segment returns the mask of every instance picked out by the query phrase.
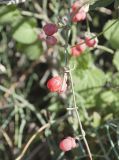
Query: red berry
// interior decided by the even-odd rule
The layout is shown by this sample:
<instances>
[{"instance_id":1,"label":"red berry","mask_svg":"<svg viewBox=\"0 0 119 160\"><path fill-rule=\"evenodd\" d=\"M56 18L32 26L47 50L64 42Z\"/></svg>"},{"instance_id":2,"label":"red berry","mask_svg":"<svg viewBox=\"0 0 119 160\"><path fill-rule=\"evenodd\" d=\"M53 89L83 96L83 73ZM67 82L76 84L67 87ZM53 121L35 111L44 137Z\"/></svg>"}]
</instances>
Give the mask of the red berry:
<instances>
[{"instance_id":1,"label":"red berry","mask_svg":"<svg viewBox=\"0 0 119 160\"><path fill-rule=\"evenodd\" d=\"M94 46L96 43L95 39L92 39L88 37L86 37L85 40L87 46L90 47L94 47Z\"/></svg>"},{"instance_id":2,"label":"red berry","mask_svg":"<svg viewBox=\"0 0 119 160\"><path fill-rule=\"evenodd\" d=\"M72 5L72 12L75 12L79 10L84 10L86 12L90 11L89 10L89 4L84 4L83 6L81 0L79 1L80 0L76 0Z\"/></svg>"},{"instance_id":3,"label":"red berry","mask_svg":"<svg viewBox=\"0 0 119 160\"><path fill-rule=\"evenodd\" d=\"M82 21L86 19L86 14L89 10L89 4L82 5L82 2L77 0L77 1L74 2L72 6L72 10L71 15L72 18L71 18L73 22L77 22Z\"/></svg>"},{"instance_id":4,"label":"red berry","mask_svg":"<svg viewBox=\"0 0 119 160\"><path fill-rule=\"evenodd\" d=\"M79 40L79 44L77 45L77 49L78 49L82 52L84 52L86 48L86 45L84 40L80 38Z\"/></svg>"},{"instance_id":5,"label":"red berry","mask_svg":"<svg viewBox=\"0 0 119 160\"><path fill-rule=\"evenodd\" d=\"M60 90L62 83L62 78L58 76L56 76L54 77L49 80L48 79L47 85L48 89L52 92L58 92Z\"/></svg>"},{"instance_id":6,"label":"red berry","mask_svg":"<svg viewBox=\"0 0 119 160\"><path fill-rule=\"evenodd\" d=\"M71 48L71 52L72 56L79 56L81 53L81 51L75 46Z\"/></svg>"},{"instance_id":7,"label":"red berry","mask_svg":"<svg viewBox=\"0 0 119 160\"><path fill-rule=\"evenodd\" d=\"M67 88L67 85L65 81L63 81L63 80L60 76L56 76L54 77L49 80L48 80L47 84L47 88L52 92L58 92L60 94L65 92Z\"/></svg>"},{"instance_id":8,"label":"red berry","mask_svg":"<svg viewBox=\"0 0 119 160\"><path fill-rule=\"evenodd\" d=\"M81 54L85 51L86 47L86 45L82 39L81 38L79 42L80 44L78 44L75 46L71 48L71 52L72 56L80 56L80 54ZM81 44L81 43L82 43L83 44Z\"/></svg>"},{"instance_id":9,"label":"red berry","mask_svg":"<svg viewBox=\"0 0 119 160\"><path fill-rule=\"evenodd\" d=\"M70 137L68 137L64 139L60 142L59 147L61 150L65 152L70 150L76 147L77 146L74 138Z\"/></svg>"},{"instance_id":10,"label":"red berry","mask_svg":"<svg viewBox=\"0 0 119 160\"><path fill-rule=\"evenodd\" d=\"M57 41L57 39L53 36L48 36L47 35L46 40L47 45L52 46L56 45Z\"/></svg>"},{"instance_id":11,"label":"red berry","mask_svg":"<svg viewBox=\"0 0 119 160\"><path fill-rule=\"evenodd\" d=\"M72 11L75 12L81 7L81 5L80 1L75 1L72 5Z\"/></svg>"},{"instance_id":12,"label":"red berry","mask_svg":"<svg viewBox=\"0 0 119 160\"><path fill-rule=\"evenodd\" d=\"M52 35L58 31L58 28L56 24L55 24L50 23L46 24L43 28L44 31L47 36L51 36Z\"/></svg>"},{"instance_id":13,"label":"red berry","mask_svg":"<svg viewBox=\"0 0 119 160\"><path fill-rule=\"evenodd\" d=\"M77 22L82 21L86 19L86 12L82 11L80 11L76 13L72 18L73 23L74 22Z\"/></svg>"},{"instance_id":14,"label":"red berry","mask_svg":"<svg viewBox=\"0 0 119 160\"><path fill-rule=\"evenodd\" d=\"M86 44L88 47L92 47L93 48L97 46L98 42L98 41L97 37L93 38L95 35L96 34L92 34L88 36L86 36L85 40Z\"/></svg>"}]
</instances>

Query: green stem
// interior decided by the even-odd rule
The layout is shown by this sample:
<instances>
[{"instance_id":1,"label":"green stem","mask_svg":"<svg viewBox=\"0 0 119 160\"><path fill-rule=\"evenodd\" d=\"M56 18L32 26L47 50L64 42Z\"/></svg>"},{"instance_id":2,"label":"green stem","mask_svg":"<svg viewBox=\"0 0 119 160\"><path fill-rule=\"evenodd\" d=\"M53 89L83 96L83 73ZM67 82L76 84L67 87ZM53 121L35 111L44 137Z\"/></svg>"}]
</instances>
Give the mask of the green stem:
<instances>
[{"instance_id":1,"label":"green stem","mask_svg":"<svg viewBox=\"0 0 119 160\"><path fill-rule=\"evenodd\" d=\"M24 114L23 108L20 107L19 109L19 113L21 117L21 123L19 129L19 134L18 143L18 147L21 148L22 146L23 133L26 123L25 112Z\"/></svg>"},{"instance_id":2,"label":"green stem","mask_svg":"<svg viewBox=\"0 0 119 160\"><path fill-rule=\"evenodd\" d=\"M43 119L41 115L36 109L34 105L30 103L22 97L14 92L15 93L10 92L10 90L1 85L0 86L0 90L6 93L10 93L8 94L13 95L14 99L18 100L20 102L27 108L29 108L29 110L31 110L36 116L39 121L43 124L45 124L45 120Z\"/></svg>"},{"instance_id":3,"label":"green stem","mask_svg":"<svg viewBox=\"0 0 119 160\"><path fill-rule=\"evenodd\" d=\"M15 113L15 138L14 136L15 140L15 145L19 146L18 145L18 141L19 133L19 110L17 104L15 104L15 109L14 107Z\"/></svg>"},{"instance_id":4,"label":"green stem","mask_svg":"<svg viewBox=\"0 0 119 160\"><path fill-rule=\"evenodd\" d=\"M68 61L68 53L69 55L68 48L68 43L70 35L71 29L71 20L70 16L68 18L68 23L66 27L65 36L65 57L64 58L65 62L64 60L65 67L67 67ZM70 0L68 0L68 6L69 6L68 10L68 14L69 16L70 14L71 3Z\"/></svg>"},{"instance_id":5,"label":"green stem","mask_svg":"<svg viewBox=\"0 0 119 160\"><path fill-rule=\"evenodd\" d=\"M90 27L88 17L86 20L87 32L90 33Z\"/></svg>"},{"instance_id":6,"label":"green stem","mask_svg":"<svg viewBox=\"0 0 119 160\"><path fill-rule=\"evenodd\" d=\"M109 141L111 145L116 157L117 157L117 160L119 160L119 156L114 144L111 138L109 131L109 126L106 125L107 133L107 135L109 139Z\"/></svg>"},{"instance_id":7,"label":"green stem","mask_svg":"<svg viewBox=\"0 0 119 160\"><path fill-rule=\"evenodd\" d=\"M8 117L4 122L1 127L3 129L5 129L10 122L12 118L13 118L15 114L15 110L13 110Z\"/></svg>"},{"instance_id":8,"label":"green stem","mask_svg":"<svg viewBox=\"0 0 119 160\"><path fill-rule=\"evenodd\" d=\"M96 48L103 50L111 54L114 54L114 51L111 49L105 46L99 45L97 45Z\"/></svg>"}]
</instances>

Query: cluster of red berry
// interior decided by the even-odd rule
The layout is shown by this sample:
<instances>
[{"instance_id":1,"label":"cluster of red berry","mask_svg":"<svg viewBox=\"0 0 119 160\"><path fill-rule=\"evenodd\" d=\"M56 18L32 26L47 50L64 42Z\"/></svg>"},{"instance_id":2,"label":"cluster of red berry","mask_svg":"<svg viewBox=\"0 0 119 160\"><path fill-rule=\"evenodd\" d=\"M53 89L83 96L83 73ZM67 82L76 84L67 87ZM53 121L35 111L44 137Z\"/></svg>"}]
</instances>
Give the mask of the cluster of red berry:
<instances>
[{"instance_id":1,"label":"cluster of red berry","mask_svg":"<svg viewBox=\"0 0 119 160\"><path fill-rule=\"evenodd\" d=\"M85 51L87 47L92 47L92 48L96 47L96 46L98 42L98 41L95 35L90 33L91 34L86 34L85 39L86 40L84 40L80 38L78 44L77 44L71 48L71 52L72 56L78 56ZM84 4L82 7L82 0L81 1L77 0L73 3L72 8L72 10L71 14L72 20L73 22L77 22L82 21L86 19L87 12L89 11L89 4Z\"/></svg>"},{"instance_id":2,"label":"cluster of red berry","mask_svg":"<svg viewBox=\"0 0 119 160\"><path fill-rule=\"evenodd\" d=\"M98 42L98 40L96 36L95 35L95 34L90 33L86 33L85 39L84 40L80 38L78 44L77 44L71 48L71 52L72 56L79 56L85 51L87 47L91 48L95 48L97 46Z\"/></svg>"},{"instance_id":3,"label":"cluster of red berry","mask_svg":"<svg viewBox=\"0 0 119 160\"><path fill-rule=\"evenodd\" d=\"M72 6L72 10L71 14L72 22L77 22L82 21L86 19L86 16L89 9L89 5L87 4L86 4L82 6L82 3L81 2L77 0L77 1L74 2Z\"/></svg>"},{"instance_id":4,"label":"cluster of red berry","mask_svg":"<svg viewBox=\"0 0 119 160\"><path fill-rule=\"evenodd\" d=\"M82 53L84 52L87 47L87 46L92 48L96 47L96 46L98 42L97 37L93 34L89 33L91 34L87 34L85 38L85 40L84 40L80 38L78 44L74 46L71 48L71 52L72 56L78 56ZM45 40L48 46L52 46L56 45L57 41L57 40L54 35L58 30L58 28L56 24L55 24L50 23L46 24L43 28L44 31L46 36L45 37L43 33L41 34L40 35L40 39Z\"/></svg>"},{"instance_id":5,"label":"cluster of red berry","mask_svg":"<svg viewBox=\"0 0 119 160\"><path fill-rule=\"evenodd\" d=\"M39 39L47 42L45 43L49 46L53 46L57 44L57 40L55 36L54 35L58 30L58 26L56 24L48 23L43 27L44 32L43 32L39 34Z\"/></svg>"},{"instance_id":6,"label":"cluster of red berry","mask_svg":"<svg viewBox=\"0 0 119 160\"><path fill-rule=\"evenodd\" d=\"M87 47L91 47L92 48L96 47L96 46L98 42L97 37L93 34L86 33L85 38L86 39L79 39L78 44L74 45L76 46L71 47L71 55L74 56L78 56L85 51ZM86 5L82 6L79 0L76 0L73 4L71 8L71 14L70 14L72 22L78 22L86 19L87 13L89 9L89 5ZM59 76L55 76L50 79L49 79L47 83L47 87L50 91L51 92L56 92L60 94L66 92L67 88L67 83L66 79L64 79ZM48 23L43 28L45 34L45 38L43 34L40 34L40 39L45 40L47 45L50 46L54 46L57 42L57 40L54 35L58 30L58 26L56 24ZM66 138L60 142L59 146L62 151L68 151L76 147L77 145L75 141L75 138L69 137Z\"/></svg>"}]
</instances>

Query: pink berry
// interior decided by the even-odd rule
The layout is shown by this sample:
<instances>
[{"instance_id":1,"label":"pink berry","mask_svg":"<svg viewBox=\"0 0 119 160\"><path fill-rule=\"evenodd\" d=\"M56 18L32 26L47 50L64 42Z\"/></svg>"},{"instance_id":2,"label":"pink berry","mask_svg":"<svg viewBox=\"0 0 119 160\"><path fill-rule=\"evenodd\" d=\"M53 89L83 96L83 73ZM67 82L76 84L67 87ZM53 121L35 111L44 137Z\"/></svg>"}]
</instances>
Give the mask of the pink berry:
<instances>
[{"instance_id":1,"label":"pink berry","mask_svg":"<svg viewBox=\"0 0 119 160\"><path fill-rule=\"evenodd\" d=\"M85 40L86 44L88 47L92 47L92 48L96 47L98 43L98 40L97 37L95 37L95 34L91 34L86 36ZM94 37L95 37L95 38Z\"/></svg>"},{"instance_id":2,"label":"pink berry","mask_svg":"<svg viewBox=\"0 0 119 160\"><path fill-rule=\"evenodd\" d=\"M86 49L87 48L84 40L80 38L79 39L79 44L77 45L77 49L78 49L82 52L84 52Z\"/></svg>"},{"instance_id":3,"label":"pink berry","mask_svg":"<svg viewBox=\"0 0 119 160\"><path fill-rule=\"evenodd\" d=\"M76 0L72 5L71 9L72 7L72 12L77 12L79 10L84 10L82 11L88 12L89 10L89 4L88 3L83 5L82 4L81 0Z\"/></svg>"},{"instance_id":4,"label":"pink berry","mask_svg":"<svg viewBox=\"0 0 119 160\"><path fill-rule=\"evenodd\" d=\"M82 39L81 38L79 42L80 44L78 44L71 48L71 52L72 56L76 56L74 57L79 56L85 51L86 48L86 45ZM83 44L81 44L81 43L82 43Z\"/></svg>"},{"instance_id":5,"label":"pink berry","mask_svg":"<svg viewBox=\"0 0 119 160\"><path fill-rule=\"evenodd\" d=\"M79 56L82 52L75 46L71 48L71 52L72 56Z\"/></svg>"},{"instance_id":6,"label":"pink berry","mask_svg":"<svg viewBox=\"0 0 119 160\"><path fill-rule=\"evenodd\" d=\"M69 151L76 147L77 145L74 138L70 137L68 137L64 139L60 142L59 147L62 151L65 151L63 152Z\"/></svg>"},{"instance_id":7,"label":"pink berry","mask_svg":"<svg viewBox=\"0 0 119 160\"><path fill-rule=\"evenodd\" d=\"M47 36L46 38L46 42L48 46L53 46L57 44L57 39L53 36Z\"/></svg>"},{"instance_id":8,"label":"pink berry","mask_svg":"<svg viewBox=\"0 0 119 160\"><path fill-rule=\"evenodd\" d=\"M73 3L72 7L71 18L73 22L77 22L82 21L86 19L86 15L89 10L89 4L82 5L82 2L78 0L77 0Z\"/></svg>"},{"instance_id":9,"label":"pink berry","mask_svg":"<svg viewBox=\"0 0 119 160\"><path fill-rule=\"evenodd\" d=\"M56 24L55 24L50 23L46 24L43 28L44 31L47 36L51 36L52 35L58 31L58 28Z\"/></svg>"},{"instance_id":10,"label":"pink berry","mask_svg":"<svg viewBox=\"0 0 119 160\"><path fill-rule=\"evenodd\" d=\"M47 84L47 88L52 92L58 92L60 90L62 83L62 78L60 76L56 76L54 77L49 80L48 80Z\"/></svg>"},{"instance_id":11,"label":"pink berry","mask_svg":"<svg viewBox=\"0 0 119 160\"><path fill-rule=\"evenodd\" d=\"M75 1L72 5L72 11L75 12L81 7L80 1Z\"/></svg>"},{"instance_id":12,"label":"pink berry","mask_svg":"<svg viewBox=\"0 0 119 160\"><path fill-rule=\"evenodd\" d=\"M82 11L80 11L75 14L74 15L72 18L73 23L74 22L77 22L82 21L86 19L86 12Z\"/></svg>"}]
</instances>

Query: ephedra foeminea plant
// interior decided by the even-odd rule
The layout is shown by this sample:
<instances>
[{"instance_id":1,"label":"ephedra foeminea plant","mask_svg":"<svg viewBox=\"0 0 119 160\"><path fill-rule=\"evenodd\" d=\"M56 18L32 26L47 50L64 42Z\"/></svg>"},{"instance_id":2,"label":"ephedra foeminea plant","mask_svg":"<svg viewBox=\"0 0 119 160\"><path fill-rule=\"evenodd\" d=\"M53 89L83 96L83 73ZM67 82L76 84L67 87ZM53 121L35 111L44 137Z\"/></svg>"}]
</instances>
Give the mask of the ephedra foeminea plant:
<instances>
[{"instance_id":1,"label":"ephedra foeminea plant","mask_svg":"<svg viewBox=\"0 0 119 160\"><path fill-rule=\"evenodd\" d=\"M92 160L92 155L87 141L85 135L86 137L86 134L82 126L81 120L80 118L80 114L78 111L76 101L76 97L74 87L74 85L71 68L69 64L68 59L69 54L70 54L75 57L78 57L86 51L86 49L96 49L94 48L98 47L98 36L99 36L104 33L103 32L98 35L91 33L89 28L87 28L87 30L85 33L83 38L79 38L76 45L71 46L70 51L68 50L71 31L71 27L72 23L75 23L83 21L87 19L87 15L89 10L89 4L86 3L82 4L82 2L77 0L73 3L69 2L69 8L72 7L69 10L69 14L66 20L66 26L61 27L65 29L66 29L66 39L64 47L65 49L64 53L65 53L64 57L65 57L64 76L62 79L59 75L59 77L55 77L51 78L48 82L47 84L48 88L51 92L56 92L61 94L66 92L68 88L67 85L67 80L69 79L71 86L71 90L73 98L73 107L70 109L76 112L77 120L78 121L81 134L80 136L81 136L84 142L86 151L90 160ZM71 150L76 147L77 147L76 140L74 137L67 137L61 141L59 145L60 149L65 152ZM109 51L108 48L104 47L101 48L107 51ZM111 27L110 25L108 29L107 27L104 31L104 32L110 28ZM51 81L51 86L49 85L50 83ZM61 91L60 93L61 89L63 89L62 92ZM56 86L56 90L54 89ZM57 79L57 78L58 78L58 82ZM53 87L53 91L52 89Z\"/></svg>"},{"instance_id":2,"label":"ephedra foeminea plant","mask_svg":"<svg viewBox=\"0 0 119 160\"><path fill-rule=\"evenodd\" d=\"M82 6L82 4L80 1L76 1L71 5L71 2L69 2L69 8L71 7L71 14L69 10L69 18L67 18L66 26L64 26L62 27L66 29L66 33L67 38L65 44L65 52L64 50L65 56L65 60L64 73L64 77L62 78L59 76L52 77L49 81L48 79L47 85L48 89L52 92L56 92L60 94L65 93L67 89L67 78L69 77L71 83L71 87L73 99L73 107L70 109L73 109L75 111L77 118L78 123L79 121L79 126L85 145L87 153L90 159L91 160L92 160L92 157L90 149L88 145L88 143L85 137L85 132L82 126L82 125L78 110L77 111L77 106L76 102L75 93L73 85L73 80L71 72L71 68L69 67L68 60L68 48L69 38L71 30L71 23L74 22L78 22L82 21L86 19L86 15L89 9L89 4ZM88 47L90 47L95 48L93 47L97 45L97 39L96 37L92 39L90 39L95 36L92 36L91 38L91 33L90 32L90 37L88 36L83 40L84 39L80 39L79 44L78 44L71 48L71 52L72 56L80 56L80 54L84 52L88 45ZM76 147L76 144L75 139L69 137L60 142L60 149L62 149L64 151L68 151ZM54 24L46 24L43 28L46 35L51 36L58 31L58 26L57 26ZM46 42L47 44L47 39Z\"/></svg>"},{"instance_id":3,"label":"ephedra foeminea plant","mask_svg":"<svg viewBox=\"0 0 119 160\"><path fill-rule=\"evenodd\" d=\"M111 66L112 62L108 63L108 57L114 58L113 62L116 67L118 66L118 50L114 57L115 47L118 48L118 41L115 34L118 30L118 19L112 21L102 29L103 25L101 20L97 24L99 18L104 14L104 19L108 19L110 15L106 17L105 14L111 14L110 5L109 9L105 8L96 8L95 5L105 7L105 3L111 4L111 1L95 3L94 0L88 0L54 1L52 0L39 2L34 0L33 7L29 8L28 4L26 3L28 11L19 11L22 15L29 18L23 19L23 22L13 28L15 24L12 24L13 32L10 33L10 26L3 29L4 33L6 30L8 31L1 36L9 35L7 39L10 62L12 62L14 55L16 59L12 65L11 74L13 78L10 83L15 82L8 89L2 86L0 88L4 93L5 91L4 97L9 100L14 100L15 107L14 108L15 112L11 113L9 117L15 117L15 150L18 146L18 150L14 157L20 156L16 160L23 159L25 156L29 158L33 156L34 150L36 151L34 138L40 134L40 143L38 140L38 144L41 145L45 143L53 160L66 158L71 159L90 159L98 157L106 159L106 160L118 158L117 145L115 138L113 143L110 131L111 127L105 126L106 132L107 133L101 132L102 138L96 133L99 126L112 116L107 114L115 111L118 99L116 94L110 89L109 90L112 72L114 72L114 80L117 79L115 75L115 68ZM5 128L14 118L8 118L8 122L7 120L3 123L1 131L5 135ZM33 130L30 129L36 125L35 134L29 139L30 134ZM108 43L104 44L106 40L100 36L105 34L105 38L109 39ZM2 72L5 70L4 65L0 65ZM33 148L28 146L34 141ZM34 16L38 23L36 26L36 21L33 22ZM11 40L10 34L13 34L13 40ZM106 147L107 151L100 142L101 141ZM18 153L23 147L23 149L20 155ZM6 13L1 14L2 8L0 12L0 17ZM8 80L4 83L9 86ZM112 127L116 130L117 124ZM112 104L113 107L111 111L109 109ZM41 53L41 59L37 56ZM25 61L25 67L21 64ZM48 69L46 70L41 66L44 66ZM109 70L108 75L107 73L107 66ZM38 9L38 14L34 12ZM105 82L107 77L109 82ZM23 68L24 74L21 75ZM47 92L44 97L44 91ZM58 124L58 127L52 127ZM115 112L114 116L119 113ZM14 16L17 14L9 14ZM21 35L25 35L24 39ZM12 7L12 12L15 10ZM112 15L117 15L114 12ZM3 23L1 18L0 23ZM28 143L26 138L29 138ZM100 144L100 149L97 148ZM42 152L45 153L45 148ZM108 31L112 32L110 35ZM14 77L15 72L17 76ZM38 125L42 126L40 129ZM22 52L18 49L21 48ZM34 31L36 35L34 37ZM29 116L29 122L27 114ZM40 133L44 131L42 135ZM27 131L27 126L29 127Z\"/></svg>"},{"instance_id":4,"label":"ephedra foeminea plant","mask_svg":"<svg viewBox=\"0 0 119 160\"><path fill-rule=\"evenodd\" d=\"M38 36L41 41L46 42L46 44L48 48L52 48L59 43L58 40L56 33L60 31L59 30L65 31L65 42L64 46L62 46L64 50L64 59L65 63L63 69L64 67L64 71L62 75L63 76L56 75L52 77L48 80L47 84L47 88L48 88L50 92L55 92L60 95L65 94L67 94L68 91L71 92L73 100L72 108L68 107L69 110L75 112L79 125L80 131L80 135L78 135L74 134L71 138L68 134L59 144L60 149L65 152L73 149L77 147L78 145L76 137L78 137L78 141L83 140L85 147L86 152L89 159L92 160L92 156L88 143L86 139L86 134L83 128L81 121L80 115L76 101L76 94L74 89L74 85L72 73L73 69L70 65L69 62L69 57L71 56L75 58L79 58L80 60L80 56L83 55L86 50L92 50L98 47L98 37L104 33L102 32L97 35L93 33L90 32L89 27L88 25L86 30L83 36L78 38L76 44L71 45L70 42L70 38L72 30L72 24L75 23L80 23L87 20L88 21L87 15L88 15L89 8L89 4L86 3L82 4L82 1L77 0L72 3L69 0L69 12L65 20L65 25L59 20L58 24L56 23L46 23L43 27L43 32ZM104 49L111 52L111 50L109 50L105 47L102 48ZM105 29L105 31L109 29L112 25L109 26L109 27ZM27 147L28 147L30 143L28 143ZM26 147L24 151L26 151ZM36 132L39 133L40 131ZM36 133L35 136L37 135Z\"/></svg>"}]
</instances>

